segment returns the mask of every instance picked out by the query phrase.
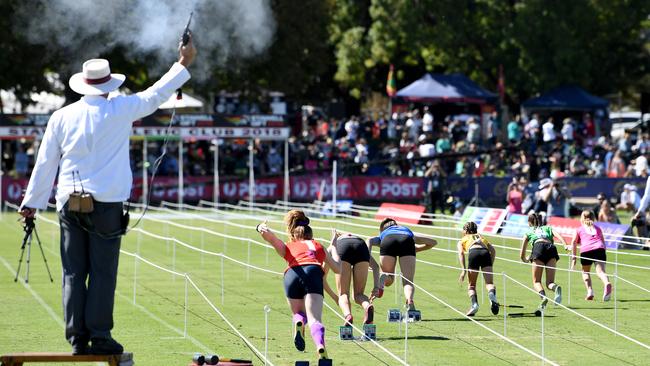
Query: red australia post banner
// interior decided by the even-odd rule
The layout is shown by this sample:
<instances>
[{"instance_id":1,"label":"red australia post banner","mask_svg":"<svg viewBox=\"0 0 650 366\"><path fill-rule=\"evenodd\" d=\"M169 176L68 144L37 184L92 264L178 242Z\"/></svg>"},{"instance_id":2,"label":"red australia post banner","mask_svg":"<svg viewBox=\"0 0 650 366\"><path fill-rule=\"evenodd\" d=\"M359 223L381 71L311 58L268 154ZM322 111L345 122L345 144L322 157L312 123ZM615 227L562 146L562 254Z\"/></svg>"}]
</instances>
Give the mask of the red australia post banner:
<instances>
[{"instance_id":1,"label":"red australia post banner","mask_svg":"<svg viewBox=\"0 0 650 366\"><path fill-rule=\"evenodd\" d=\"M22 193L27 187L28 183L28 179L24 178L16 179L15 178L3 177L2 180L2 200L12 202L18 204L22 203Z\"/></svg>"},{"instance_id":2,"label":"red australia post banner","mask_svg":"<svg viewBox=\"0 0 650 366\"><path fill-rule=\"evenodd\" d=\"M422 178L398 177L376 177L355 176L337 179L337 199L385 201L404 201L409 202L418 201L422 197L424 184ZM308 201L315 200L322 193L323 198L328 199L332 197L332 180L330 176L302 176L290 178L290 200ZM185 176L183 182L183 193L184 201L213 200L212 176ZM177 176L158 176L153 183L149 182L149 188L152 192L150 201L174 201L178 199L179 182ZM255 179L255 200L268 201L282 199L284 191L284 181L282 177ZM221 201L233 201L249 198L250 189L248 179L222 180L219 187ZM28 180L5 177L2 180L2 199L20 204L22 191L26 188ZM134 178L131 196L131 201L141 201L143 192L141 178Z\"/></svg>"},{"instance_id":3,"label":"red australia post banner","mask_svg":"<svg viewBox=\"0 0 650 366\"><path fill-rule=\"evenodd\" d=\"M421 178L399 177L377 177L355 176L356 177L341 178L337 180L337 199L370 200L381 201L388 200L419 200L422 196L424 187L424 183ZM291 191L290 198L296 200L309 200L316 199L322 189L322 193L323 197L332 197L332 182L331 177L305 176L307 177L297 177L291 178Z\"/></svg>"},{"instance_id":4,"label":"red australia post banner","mask_svg":"<svg viewBox=\"0 0 650 366\"><path fill-rule=\"evenodd\" d=\"M212 177L184 177L183 197L185 201L213 200L213 193ZM178 177L156 177L152 188L151 201L176 201L178 198ZM256 179L255 192L256 200L274 200L282 198L283 182L281 178ZM244 199L248 199L249 195L249 184L248 180L231 180L220 183L220 200L226 200L230 201ZM140 200L142 193L141 179L137 178L135 182L131 198L135 200Z\"/></svg>"}]
</instances>

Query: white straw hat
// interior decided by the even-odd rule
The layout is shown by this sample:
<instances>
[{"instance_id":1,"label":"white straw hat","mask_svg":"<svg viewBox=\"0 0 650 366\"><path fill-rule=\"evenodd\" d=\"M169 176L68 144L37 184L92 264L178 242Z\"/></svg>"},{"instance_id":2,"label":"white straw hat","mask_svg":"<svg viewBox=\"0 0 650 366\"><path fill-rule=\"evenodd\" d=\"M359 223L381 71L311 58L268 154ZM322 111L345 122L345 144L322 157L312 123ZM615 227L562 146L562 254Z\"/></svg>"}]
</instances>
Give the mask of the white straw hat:
<instances>
[{"instance_id":1,"label":"white straw hat","mask_svg":"<svg viewBox=\"0 0 650 366\"><path fill-rule=\"evenodd\" d=\"M69 83L70 88L76 92L83 95L100 95L108 93L118 88L125 81L125 75L121 74L111 74L108 60L102 59L91 59L83 63L82 72L75 74L70 78Z\"/></svg>"}]
</instances>

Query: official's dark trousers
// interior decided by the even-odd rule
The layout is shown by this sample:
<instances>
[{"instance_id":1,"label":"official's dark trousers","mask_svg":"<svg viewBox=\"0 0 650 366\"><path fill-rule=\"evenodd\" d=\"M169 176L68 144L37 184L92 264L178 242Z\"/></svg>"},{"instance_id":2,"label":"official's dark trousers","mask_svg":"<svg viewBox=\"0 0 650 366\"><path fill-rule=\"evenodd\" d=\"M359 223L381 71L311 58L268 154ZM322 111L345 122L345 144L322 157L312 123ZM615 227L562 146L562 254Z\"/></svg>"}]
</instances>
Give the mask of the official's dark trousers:
<instances>
[{"instance_id":1,"label":"official's dark trousers","mask_svg":"<svg viewBox=\"0 0 650 366\"><path fill-rule=\"evenodd\" d=\"M63 274L62 292L66 339L72 344L86 342L91 338L110 338L110 332L113 327L113 311L121 237L117 234L121 227L122 203L110 203L94 202L94 212L87 214L70 212L67 203L59 214L61 229L61 254Z\"/></svg>"}]
</instances>

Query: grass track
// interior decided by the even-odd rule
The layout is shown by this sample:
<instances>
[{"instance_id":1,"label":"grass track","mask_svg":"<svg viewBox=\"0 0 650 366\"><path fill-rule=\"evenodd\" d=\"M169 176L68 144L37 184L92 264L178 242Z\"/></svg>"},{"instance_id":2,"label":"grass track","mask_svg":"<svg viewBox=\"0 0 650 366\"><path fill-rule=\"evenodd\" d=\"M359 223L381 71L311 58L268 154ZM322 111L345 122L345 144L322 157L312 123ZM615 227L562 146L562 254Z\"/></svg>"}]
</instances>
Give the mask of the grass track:
<instances>
[{"instance_id":1,"label":"grass track","mask_svg":"<svg viewBox=\"0 0 650 366\"><path fill-rule=\"evenodd\" d=\"M240 357L254 359L256 364L262 364L239 338L193 289L189 289L188 337L183 339L185 280L139 262L136 271L134 258L122 254L120 264L113 336L134 354L138 365L186 365L193 352L214 352L225 357ZM281 276L247 269L233 262L224 261L224 298L221 297L221 259L165 241L132 231L123 239L122 250L139 253L142 257L166 268L188 274L222 312L260 351L264 352L264 305L269 305L269 358L275 365L291 365L298 359L316 360L313 343L307 341L307 353L296 352L290 338L290 314L283 295ZM58 252L58 227L40 220L37 227L56 283L50 285L38 250L33 247L29 289L13 282L22 233L13 213L2 217L3 236L0 248L0 353L27 351L68 351L61 324L60 285L60 264ZM416 303L425 320L408 326L408 350L405 355L404 329L385 321L386 310L402 305L401 292L389 287L384 298L376 300L378 339L383 346L412 365L534 365L540 361L474 324L420 291L416 291ZM587 322L561 308L550 306L545 319L545 356L562 365L646 364L650 351ZM520 315L507 318L507 337L536 352L541 352L541 319L531 315L539 301L534 294L512 282L505 283L508 304L524 307L507 309ZM327 330L328 351L336 365L399 364L369 342L341 342L337 338L340 319L325 308L323 317ZM248 262L249 245L246 240L227 239L145 219L140 228L155 234L174 237L186 243ZM650 294L618 281L618 331L649 345L647 312L650 308ZM418 262L415 282L463 313L468 305L465 286L457 283L458 271ZM564 303L582 314L610 327L614 326L614 303L584 302L584 288L579 274L571 273L571 292L567 272L560 272L557 280L564 288ZM252 227L264 218L279 219L278 213L253 212L257 220L228 218L228 222L246 225L250 229L199 219L194 216L169 216L175 222L244 238L260 239ZM280 272L284 269L284 263L271 249L250 244L250 264ZM497 332L504 333L504 318L490 315L486 295L479 290L480 309L476 319ZM497 260L495 267L530 287L530 266ZM438 250L418 254L418 260L456 266L456 254ZM650 287L649 271L618 267L619 275L646 288ZM370 223L357 219L344 219L337 223L337 229L367 235L376 234L376 224L369 228L350 225ZM619 262L650 267L650 258L620 255ZM447 228L418 229L422 232L458 238L459 233ZM517 260L518 251L498 249L497 256ZM494 243L515 248L519 245L513 240L495 239ZM331 223L313 218L313 226L330 228ZM496 280L499 299L503 296L503 279L499 276ZM329 238L329 230L317 229L315 233L318 238ZM453 249L452 241L441 240L438 248ZM602 283L593 281L597 296L602 290ZM356 319L362 319L360 307L353 310ZM270 226L277 231L281 230L280 224L271 221ZM567 268L567 259L563 257L558 266ZM137 272L134 302L134 276ZM151 212L149 218L162 214ZM336 306L330 298L326 303ZM216 217L200 213L205 218Z\"/></svg>"}]
</instances>

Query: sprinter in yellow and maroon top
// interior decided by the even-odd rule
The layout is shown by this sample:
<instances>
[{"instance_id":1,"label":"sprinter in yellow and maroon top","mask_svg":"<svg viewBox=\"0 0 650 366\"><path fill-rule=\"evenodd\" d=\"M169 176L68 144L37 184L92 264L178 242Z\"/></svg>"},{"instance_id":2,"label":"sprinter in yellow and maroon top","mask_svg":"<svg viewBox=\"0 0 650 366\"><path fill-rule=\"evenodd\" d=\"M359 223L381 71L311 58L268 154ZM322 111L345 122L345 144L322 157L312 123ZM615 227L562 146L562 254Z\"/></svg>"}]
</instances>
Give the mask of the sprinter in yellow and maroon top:
<instances>
[{"instance_id":1,"label":"sprinter in yellow and maroon top","mask_svg":"<svg viewBox=\"0 0 650 366\"><path fill-rule=\"evenodd\" d=\"M478 232L478 228L476 222L468 221L463 227L463 236L457 245L459 262L462 268L459 280L462 283L467 274L468 280L468 295L471 301L471 306L466 315L469 316L474 316L478 310L479 306L476 293L476 283L478 278L479 270L482 270L491 307L491 312L496 316L499 311L499 304L496 297L496 288L493 282L493 265L496 254L494 247L483 237ZM465 260L466 252L468 258L466 267Z\"/></svg>"}]
</instances>

